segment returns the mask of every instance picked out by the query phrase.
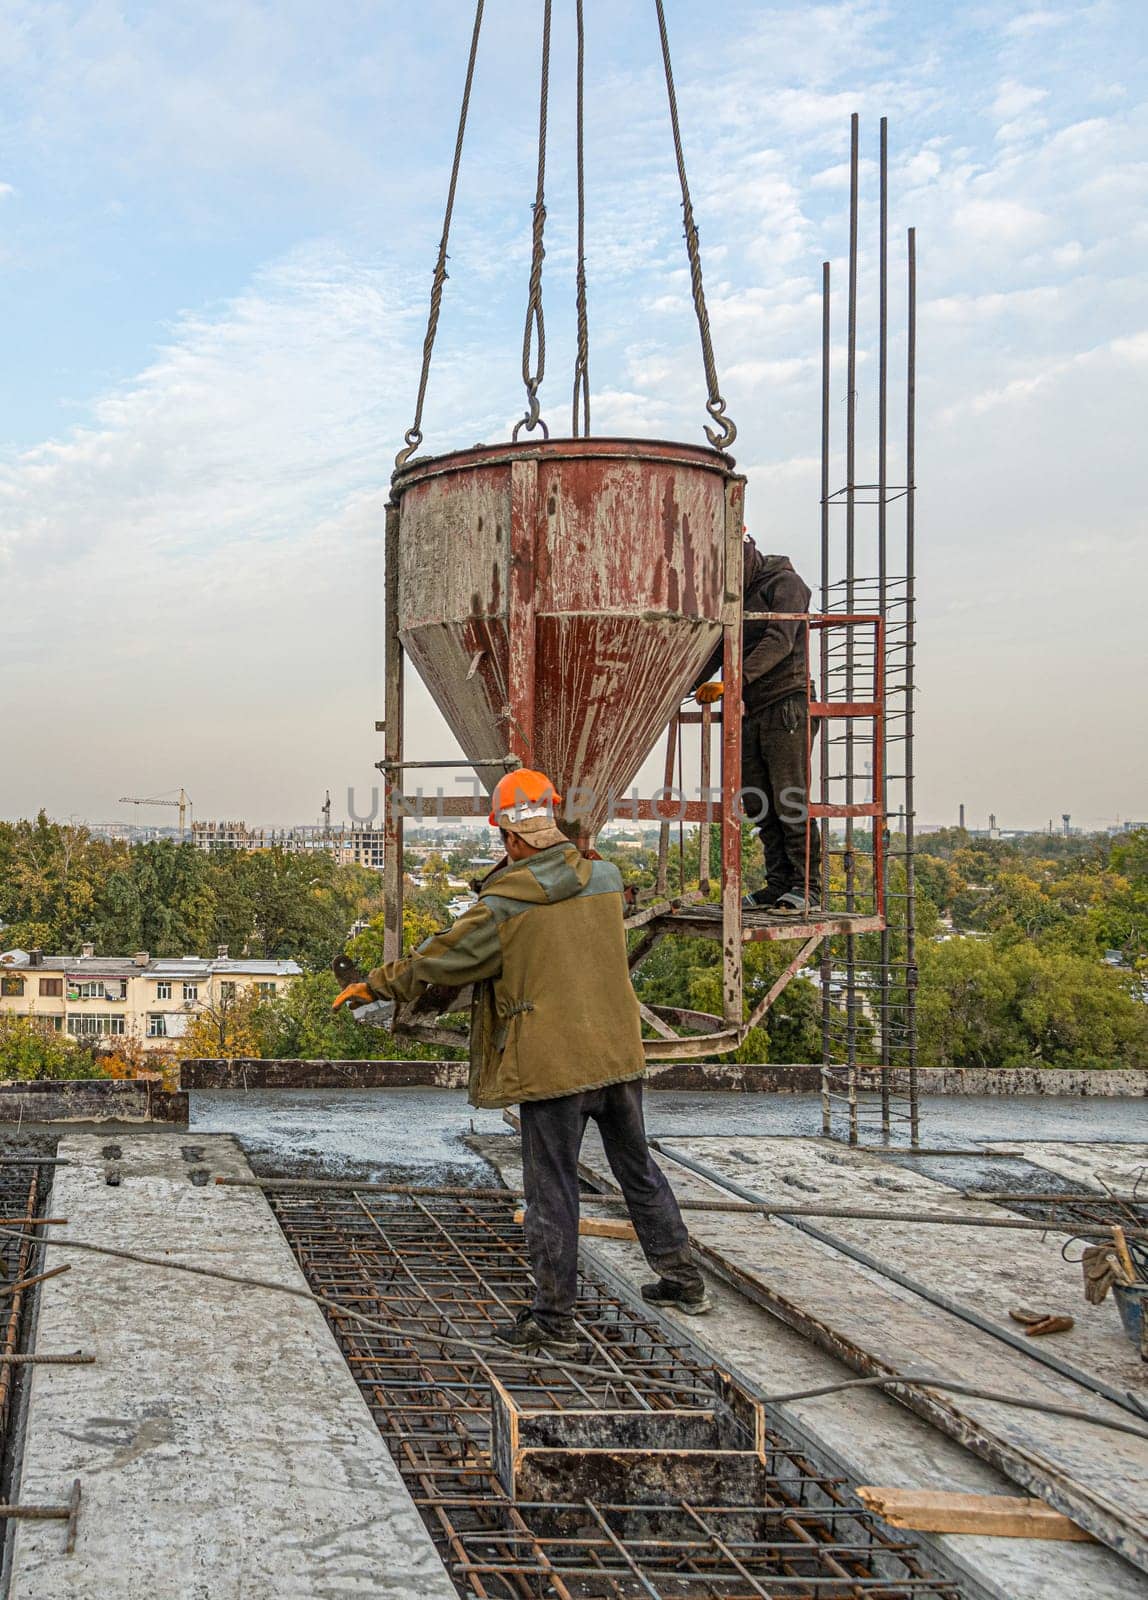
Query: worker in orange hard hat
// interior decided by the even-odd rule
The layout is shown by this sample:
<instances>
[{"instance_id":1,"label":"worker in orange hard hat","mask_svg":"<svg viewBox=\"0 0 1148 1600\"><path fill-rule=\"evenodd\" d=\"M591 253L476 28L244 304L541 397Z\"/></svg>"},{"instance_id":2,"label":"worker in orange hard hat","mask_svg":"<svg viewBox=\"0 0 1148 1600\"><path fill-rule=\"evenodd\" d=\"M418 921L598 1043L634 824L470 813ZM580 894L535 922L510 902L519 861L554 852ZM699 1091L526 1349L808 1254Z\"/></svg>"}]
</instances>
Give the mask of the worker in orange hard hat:
<instances>
[{"instance_id":1,"label":"worker in orange hard hat","mask_svg":"<svg viewBox=\"0 0 1148 1600\"><path fill-rule=\"evenodd\" d=\"M554 819L561 798L546 774L524 768L503 776L493 793L490 820L500 831L508 859L482 882L477 902L447 930L430 936L411 956L387 963L345 988L334 1004L361 1005L381 998L409 1003L434 986L473 987L469 1099L482 1108L520 1104L526 1239L535 1280L534 1301L496 1335L510 1347L573 1354L579 1347L574 1318L577 1283L579 1199L578 1157L587 1121L594 1119L648 1261L660 1277L642 1289L648 1301L694 1313L710 1309L703 1279L690 1254L688 1236L677 1202L648 1148L641 1099L645 1065L638 1003L630 981L623 916L623 883L615 865L583 856Z\"/></svg>"},{"instance_id":2,"label":"worker in orange hard hat","mask_svg":"<svg viewBox=\"0 0 1148 1600\"><path fill-rule=\"evenodd\" d=\"M782 614L767 622L747 621L743 626L741 779L748 812L762 840L767 884L744 902L747 910L769 909L800 916L817 909L820 878L820 833L816 824L808 828L808 880L805 873L808 812L808 738L819 730L817 718L809 727L808 627L799 614L808 612L811 592L786 556L761 554L748 532L743 537L743 601L745 612ZM723 650L719 643L693 689L698 702L714 704L725 694L722 682L707 682L721 667Z\"/></svg>"},{"instance_id":3,"label":"worker in orange hard hat","mask_svg":"<svg viewBox=\"0 0 1148 1600\"><path fill-rule=\"evenodd\" d=\"M544 834L550 846L572 842L555 823L554 810L562 800L548 776L534 770L522 768L508 773L501 778L494 789L489 820L492 826L501 827L505 816L508 831L512 830L520 837L527 837L536 847L542 847L539 842Z\"/></svg>"}]
</instances>

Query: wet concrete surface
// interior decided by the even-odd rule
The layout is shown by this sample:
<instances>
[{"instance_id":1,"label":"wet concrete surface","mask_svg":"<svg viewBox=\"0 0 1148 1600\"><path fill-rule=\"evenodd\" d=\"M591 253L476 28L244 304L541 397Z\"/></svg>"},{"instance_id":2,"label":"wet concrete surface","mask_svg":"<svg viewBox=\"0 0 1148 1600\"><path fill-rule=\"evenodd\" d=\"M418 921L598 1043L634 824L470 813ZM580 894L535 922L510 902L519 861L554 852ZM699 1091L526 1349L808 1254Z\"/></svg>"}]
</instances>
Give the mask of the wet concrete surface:
<instances>
[{"instance_id":1,"label":"wet concrete surface","mask_svg":"<svg viewBox=\"0 0 1148 1600\"><path fill-rule=\"evenodd\" d=\"M500 1112L478 1111L468 1105L463 1091L419 1088L349 1091L309 1090L191 1092L190 1133L234 1132L258 1174L343 1176L429 1183L481 1183L495 1180L488 1164L462 1142L468 1133L509 1133ZM1148 1102L1133 1099L927 1098L921 1101L922 1140L931 1147L1030 1140L1128 1141L1148 1139ZM728 1135L819 1135L821 1126L820 1099L813 1095L650 1091L646 1097L647 1125L651 1136ZM960 1167L942 1170L947 1158L911 1158L916 1170L965 1187ZM994 1183L1005 1176L1006 1158L968 1159ZM1013 1181L1019 1188L1028 1163L1019 1162Z\"/></svg>"}]
</instances>

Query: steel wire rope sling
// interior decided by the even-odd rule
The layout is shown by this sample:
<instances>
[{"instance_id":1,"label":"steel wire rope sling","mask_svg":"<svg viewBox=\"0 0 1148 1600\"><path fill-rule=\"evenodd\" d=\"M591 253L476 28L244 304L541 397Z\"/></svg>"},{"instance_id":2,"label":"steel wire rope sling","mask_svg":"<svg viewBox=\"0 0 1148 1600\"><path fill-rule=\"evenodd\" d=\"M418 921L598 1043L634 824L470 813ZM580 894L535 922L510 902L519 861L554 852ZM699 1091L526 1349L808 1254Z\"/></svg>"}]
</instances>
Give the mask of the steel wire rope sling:
<instances>
[{"instance_id":1,"label":"steel wire rope sling","mask_svg":"<svg viewBox=\"0 0 1148 1600\"><path fill-rule=\"evenodd\" d=\"M655 0L675 153L682 196L683 222L694 304L699 328L708 396L705 408L718 427L703 429L715 450L727 451L736 438L737 427L725 413L726 402L721 394L717 376L711 333L703 286L698 232L695 222L685 166L663 0Z\"/></svg>"},{"instance_id":2,"label":"steel wire rope sling","mask_svg":"<svg viewBox=\"0 0 1148 1600\"><path fill-rule=\"evenodd\" d=\"M512 430L515 442L522 427L531 432L538 426L546 439L550 431L541 415L539 393L545 373L545 328L542 295L542 269L544 257L546 151L548 126L552 0L544 0L541 57L538 150L527 309L522 352L522 375L527 397L527 411ZM663 0L655 0L670 120L682 199L683 225L695 312L699 329L707 391L706 411L717 426L703 428L713 449L726 452L738 434L720 390L702 278L699 237L687 178ZM421 424L445 281L450 232L485 2L477 0L441 237L434 272L414 419L395 460L395 471L400 470L423 441ZM572 436L586 436L590 433L589 346L585 238L584 132L584 0L575 0L577 48L576 94L577 250L576 285L576 350L573 381Z\"/></svg>"},{"instance_id":3,"label":"steel wire rope sling","mask_svg":"<svg viewBox=\"0 0 1148 1600\"><path fill-rule=\"evenodd\" d=\"M522 352L522 376L527 395L527 412L513 428L512 441L517 441L520 429L525 427L528 433L541 426L543 438L549 438L549 429L541 417L538 392L545 374L545 329L541 287L546 209L544 196L549 94L549 71L552 0L544 0L536 193L532 209L532 248L527 309ZM536 367L531 370L535 341L537 345Z\"/></svg>"},{"instance_id":4,"label":"steel wire rope sling","mask_svg":"<svg viewBox=\"0 0 1148 1600\"><path fill-rule=\"evenodd\" d=\"M395 457L395 471L399 470L422 442L421 422L441 305L443 288L448 275L446 270L449 236L471 95L485 0L477 0L466 76L461 104L441 238L433 276L427 327L424 341L420 379L413 422L404 436L405 444Z\"/></svg>"},{"instance_id":5,"label":"steel wire rope sling","mask_svg":"<svg viewBox=\"0 0 1148 1600\"><path fill-rule=\"evenodd\" d=\"M589 436L590 430L589 348L586 269L585 264L584 126L584 33L583 0L576 0L577 59L576 70L576 158L577 180L577 245L576 300L577 342L573 382L572 437ZM579 425L580 409L582 418L581 431Z\"/></svg>"}]
</instances>

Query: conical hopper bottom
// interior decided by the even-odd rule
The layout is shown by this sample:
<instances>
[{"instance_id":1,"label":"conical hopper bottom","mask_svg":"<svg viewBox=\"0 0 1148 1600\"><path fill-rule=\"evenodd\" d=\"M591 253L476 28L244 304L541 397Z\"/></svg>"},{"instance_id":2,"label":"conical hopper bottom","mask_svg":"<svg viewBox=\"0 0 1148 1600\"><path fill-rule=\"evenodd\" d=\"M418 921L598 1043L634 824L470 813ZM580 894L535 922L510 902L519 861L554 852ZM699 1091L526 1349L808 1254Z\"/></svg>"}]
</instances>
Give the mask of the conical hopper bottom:
<instances>
[{"instance_id":1,"label":"conical hopper bottom","mask_svg":"<svg viewBox=\"0 0 1148 1600\"><path fill-rule=\"evenodd\" d=\"M394 480L399 509L398 617L402 642L467 757L475 765L511 754L549 774L592 836L625 799L641 765L719 639L728 547L740 585L741 481L726 458L706 449L641 441L589 440L485 448L415 463ZM479 771L489 787L498 773L487 766Z\"/></svg>"}]
</instances>

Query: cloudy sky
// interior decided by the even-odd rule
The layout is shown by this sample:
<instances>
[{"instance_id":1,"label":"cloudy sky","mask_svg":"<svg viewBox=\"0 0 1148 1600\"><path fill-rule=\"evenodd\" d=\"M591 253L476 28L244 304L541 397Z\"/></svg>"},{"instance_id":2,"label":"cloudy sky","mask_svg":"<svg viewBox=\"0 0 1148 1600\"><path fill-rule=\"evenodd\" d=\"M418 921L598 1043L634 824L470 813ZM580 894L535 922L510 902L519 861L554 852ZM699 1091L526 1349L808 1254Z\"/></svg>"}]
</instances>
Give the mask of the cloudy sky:
<instances>
[{"instance_id":1,"label":"cloudy sky","mask_svg":"<svg viewBox=\"0 0 1148 1600\"><path fill-rule=\"evenodd\" d=\"M7 0L0 12L0 760L0 815L132 816L116 798L187 786L199 816L312 821L329 786L339 813L348 785L369 792L381 710L381 516L392 459L410 419L471 17L469 0L147 0ZM861 389L871 391L875 365L875 168L879 116L890 117L894 417L902 416L904 228L916 223L919 242L919 814L1032 826L1066 810L1086 824L1148 814L1148 740L1144 739L1148 163L1148 7L1139 0L725 0L669 0L667 8L719 366L759 542L816 574L821 261L844 290L849 113L863 119ZM652 0L586 0L591 364L595 428L702 441L704 388L689 295ZM519 374L536 135L540 0L488 0L423 448L499 439L523 407ZM548 372L542 400L556 432L568 429L572 323L573 0L556 0L548 194ZM415 754L443 753L442 733L418 690L410 714ZM870 477L876 416L861 402L859 477ZM844 369L836 363L834 425L844 417Z\"/></svg>"}]
</instances>

